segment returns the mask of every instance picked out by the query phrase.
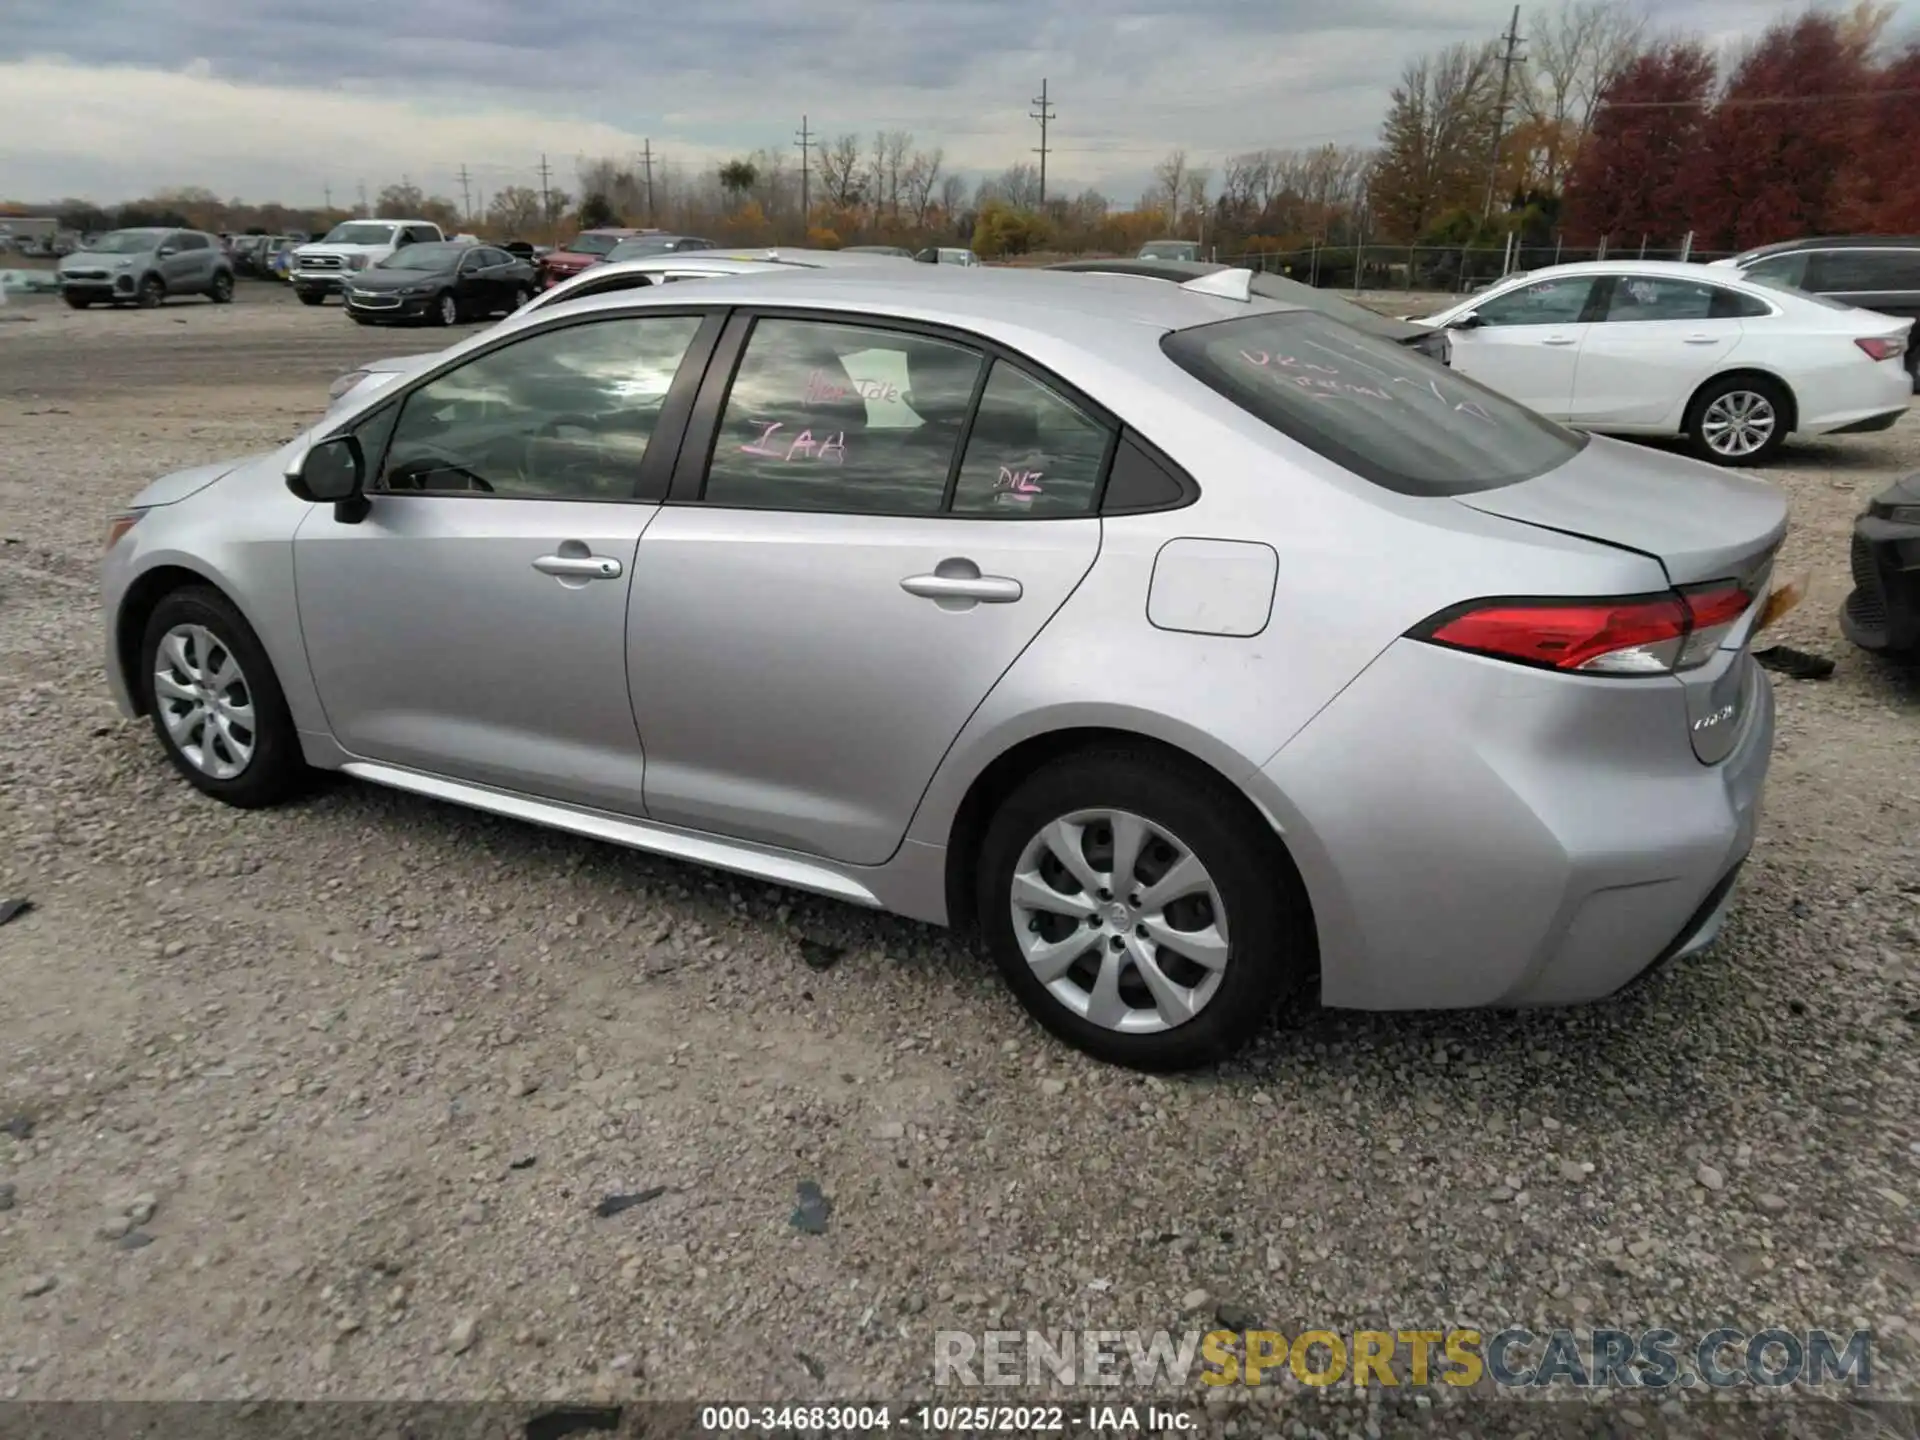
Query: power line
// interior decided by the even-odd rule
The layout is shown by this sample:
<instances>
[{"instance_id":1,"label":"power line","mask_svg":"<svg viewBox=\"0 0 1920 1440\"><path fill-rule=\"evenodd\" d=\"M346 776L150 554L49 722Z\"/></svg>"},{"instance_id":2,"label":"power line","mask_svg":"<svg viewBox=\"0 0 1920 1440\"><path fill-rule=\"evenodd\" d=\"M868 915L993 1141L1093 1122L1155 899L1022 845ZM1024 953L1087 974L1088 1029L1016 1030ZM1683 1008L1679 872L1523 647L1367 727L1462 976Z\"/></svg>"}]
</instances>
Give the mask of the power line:
<instances>
[{"instance_id":1,"label":"power line","mask_svg":"<svg viewBox=\"0 0 1920 1440\"><path fill-rule=\"evenodd\" d=\"M808 117L803 113L803 120L795 143L802 155L801 182L802 243L806 242L811 229L810 186L810 153L815 143L810 132Z\"/></svg>"},{"instance_id":2,"label":"power line","mask_svg":"<svg viewBox=\"0 0 1920 1440\"><path fill-rule=\"evenodd\" d=\"M1501 64L1501 80L1489 156L1487 188L1483 210L1483 223L1490 219L1498 182L1500 148L1504 133L1514 66L1525 59L1517 52L1522 39L1519 34L1520 7L1516 4L1508 30L1503 37L1505 49Z\"/></svg>"},{"instance_id":3,"label":"power line","mask_svg":"<svg viewBox=\"0 0 1920 1440\"><path fill-rule=\"evenodd\" d=\"M1044 209L1046 194L1046 171L1048 151L1047 135L1049 122L1054 117L1048 99L1047 79L1043 78L1040 95L1029 102L1039 107L1036 111L1031 111L1029 117L1038 121L1040 126L1040 143L1036 152L1039 156L1039 204Z\"/></svg>"}]
</instances>

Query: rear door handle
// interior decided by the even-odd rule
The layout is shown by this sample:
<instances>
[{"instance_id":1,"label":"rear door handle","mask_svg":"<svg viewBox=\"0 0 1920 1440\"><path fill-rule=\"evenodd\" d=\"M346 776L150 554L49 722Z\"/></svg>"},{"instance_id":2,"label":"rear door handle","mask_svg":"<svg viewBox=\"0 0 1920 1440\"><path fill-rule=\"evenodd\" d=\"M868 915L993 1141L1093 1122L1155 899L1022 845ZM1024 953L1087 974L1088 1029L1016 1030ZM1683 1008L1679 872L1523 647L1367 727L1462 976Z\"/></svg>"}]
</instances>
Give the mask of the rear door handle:
<instances>
[{"instance_id":1,"label":"rear door handle","mask_svg":"<svg viewBox=\"0 0 1920 1440\"><path fill-rule=\"evenodd\" d=\"M1697 345L1716 343L1717 337L1705 335L1694 335L1685 337L1685 343Z\"/></svg>"},{"instance_id":2,"label":"rear door handle","mask_svg":"<svg viewBox=\"0 0 1920 1440\"><path fill-rule=\"evenodd\" d=\"M904 578L900 582L901 588L908 593L923 598L938 600L967 600L989 603L1011 603L1021 599L1024 589L1016 579L991 576L950 576L935 574L923 574Z\"/></svg>"},{"instance_id":3,"label":"rear door handle","mask_svg":"<svg viewBox=\"0 0 1920 1440\"><path fill-rule=\"evenodd\" d=\"M620 561L611 557L596 556L546 555L532 561L533 568L543 573L559 577L581 579L612 579L622 575L623 567Z\"/></svg>"},{"instance_id":4,"label":"rear door handle","mask_svg":"<svg viewBox=\"0 0 1920 1440\"><path fill-rule=\"evenodd\" d=\"M1547 346L1567 346L1577 343L1573 337L1556 336L1544 339L1542 343Z\"/></svg>"}]
</instances>

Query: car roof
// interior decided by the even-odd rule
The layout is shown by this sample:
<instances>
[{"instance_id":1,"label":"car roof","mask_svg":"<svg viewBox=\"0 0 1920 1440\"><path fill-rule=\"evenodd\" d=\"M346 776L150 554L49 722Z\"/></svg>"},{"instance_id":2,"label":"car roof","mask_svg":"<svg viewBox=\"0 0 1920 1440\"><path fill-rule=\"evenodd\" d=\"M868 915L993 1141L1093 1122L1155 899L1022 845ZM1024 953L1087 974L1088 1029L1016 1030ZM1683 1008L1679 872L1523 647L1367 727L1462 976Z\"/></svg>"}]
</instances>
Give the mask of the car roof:
<instances>
[{"instance_id":1,"label":"car roof","mask_svg":"<svg viewBox=\"0 0 1920 1440\"><path fill-rule=\"evenodd\" d=\"M1741 252L1736 258L1744 260L1797 251L1833 248L1920 248L1920 236L1845 235L1841 236L1811 237L1773 243Z\"/></svg>"},{"instance_id":2,"label":"car roof","mask_svg":"<svg viewBox=\"0 0 1920 1440\"><path fill-rule=\"evenodd\" d=\"M1724 267L1716 267L1702 262L1628 259L1573 262L1540 268L1503 277L1503 281L1513 279L1535 280L1586 275L1666 275L1698 279L1720 284L1737 282L1738 277L1729 275Z\"/></svg>"},{"instance_id":3,"label":"car roof","mask_svg":"<svg viewBox=\"0 0 1920 1440\"><path fill-rule=\"evenodd\" d=\"M1251 283L1252 292L1268 300L1325 313L1340 321L1387 338L1404 341L1432 333L1428 329L1376 313L1338 294L1270 273L1256 272ZM1110 274L1182 283L1231 268L1217 263L1135 257L1061 262L1044 268L1055 271Z\"/></svg>"},{"instance_id":4,"label":"car roof","mask_svg":"<svg viewBox=\"0 0 1920 1440\"><path fill-rule=\"evenodd\" d=\"M808 308L841 308L974 327L1029 331L1040 327L1071 344L1094 345L1120 334L1160 333L1260 313L1306 308L1256 297L1251 303L1189 291L1173 285L1141 286L1124 277L1094 274L1068 275L1044 270L982 267L947 270L872 265L814 269L773 267L732 277L723 291L698 291L732 305L802 305ZM547 307L549 316L634 306L685 305L694 299L677 286L636 288L566 300Z\"/></svg>"}]
</instances>

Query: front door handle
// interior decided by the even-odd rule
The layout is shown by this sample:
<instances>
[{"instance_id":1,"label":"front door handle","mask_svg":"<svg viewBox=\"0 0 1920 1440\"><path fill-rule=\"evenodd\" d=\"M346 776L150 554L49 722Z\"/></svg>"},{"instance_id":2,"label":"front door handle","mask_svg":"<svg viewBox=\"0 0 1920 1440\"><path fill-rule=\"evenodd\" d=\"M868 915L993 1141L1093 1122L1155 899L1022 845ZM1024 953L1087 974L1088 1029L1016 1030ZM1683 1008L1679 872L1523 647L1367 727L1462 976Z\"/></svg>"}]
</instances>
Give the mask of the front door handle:
<instances>
[{"instance_id":1,"label":"front door handle","mask_svg":"<svg viewBox=\"0 0 1920 1440\"><path fill-rule=\"evenodd\" d=\"M1685 343L1696 345L1712 344L1717 343L1717 337L1702 335L1685 336Z\"/></svg>"},{"instance_id":2,"label":"front door handle","mask_svg":"<svg viewBox=\"0 0 1920 1440\"><path fill-rule=\"evenodd\" d=\"M1542 345L1560 347L1575 344L1575 339L1571 337L1556 336L1547 338L1542 341Z\"/></svg>"},{"instance_id":3,"label":"front door handle","mask_svg":"<svg viewBox=\"0 0 1920 1440\"><path fill-rule=\"evenodd\" d=\"M618 578L624 571L620 561L610 557L587 555L556 555L545 555L533 561L533 569L557 577L588 580Z\"/></svg>"},{"instance_id":4,"label":"front door handle","mask_svg":"<svg viewBox=\"0 0 1920 1440\"><path fill-rule=\"evenodd\" d=\"M997 603L1011 603L1021 599L1024 592L1020 582L1012 578L979 575L965 576L923 574L904 578L900 582L901 588L908 593L922 598Z\"/></svg>"}]
</instances>

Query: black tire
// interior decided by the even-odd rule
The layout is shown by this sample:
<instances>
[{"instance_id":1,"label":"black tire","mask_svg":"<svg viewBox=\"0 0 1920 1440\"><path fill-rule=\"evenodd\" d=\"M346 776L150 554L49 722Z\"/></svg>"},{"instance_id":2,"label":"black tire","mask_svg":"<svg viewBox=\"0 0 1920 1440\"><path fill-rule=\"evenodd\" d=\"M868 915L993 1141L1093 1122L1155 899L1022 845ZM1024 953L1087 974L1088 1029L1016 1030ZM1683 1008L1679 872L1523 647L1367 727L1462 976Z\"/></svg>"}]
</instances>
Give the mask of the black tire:
<instances>
[{"instance_id":1,"label":"black tire","mask_svg":"<svg viewBox=\"0 0 1920 1440\"><path fill-rule=\"evenodd\" d=\"M325 291L319 291L297 290L299 300L305 305L314 306L324 305L326 298Z\"/></svg>"},{"instance_id":2,"label":"black tire","mask_svg":"<svg viewBox=\"0 0 1920 1440\"><path fill-rule=\"evenodd\" d=\"M1781 449L1790 433L1793 416L1791 394L1778 382L1760 375L1729 375L1711 380L1697 392L1688 408L1685 428L1689 448L1696 457L1719 466L1744 467L1766 463ZM1719 401L1737 395L1756 397L1772 415L1771 429L1765 440L1752 450L1737 454L1715 446L1707 437L1706 428L1710 409Z\"/></svg>"},{"instance_id":3,"label":"black tire","mask_svg":"<svg viewBox=\"0 0 1920 1440\"><path fill-rule=\"evenodd\" d=\"M136 298L139 308L157 308L166 298L166 283L158 275L150 274L141 279Z\"/></svg>"},{"instance_id":4,"label":"black tire","mask_svg":"<svg viewBox=\"0 0 1920 1440\"><path fill-rule=\"evenodd\" d=\"M93 297L69 291L63 294L64 301L71 309L82 310L89 308Z\"/></svg>"},{"instance_id":5,"label":"black tire","mask_svg":"<svg viewBox=\"0 0 1920 1440\"><path fill-rule=\"evenodd\" d=\"M234 296L234 277L232 273L223 270L215 274L209 288L209 299L216 304L230 304Z\"/></svg>"},{"instance_id":6,"label":"black tire","mask_svg":"<svg viewBox=\"0 0 1920 1440\"><path fill-rule=\"evenodd\" d=\"M1176 1071L1217 1063L1243 1047L1268 1022L1281 1002L1303 991L1318 973L1308 904L1279 842L1232 787L1196 765L1169 764L1165 753L1114 745L1063 757L1027 779L1004 801L988 826L981 849L975 900L978 924L1007 983L1030 1014L1055 1036L1103 1061L1143 1071ZM1046 826L1075 812L1100 808L1128 812L1173 835L1203 864L1226 910L1229 948L1217 990L1192 1018L1155 1033L1127 1033L1094 1023L1056 999L1024 956L1011 905L1013 879L1026 846Z\"/></svg>"},{"instance_id":7,"label":"black tire","mask_svg":"<svg viewBox=\"0 0 1920 1440\"><path fill-rule=\"evenodd\" d=\"M436 298L433 314L434 323L442 327L450 327L459 323L460 315L458 300L450 290Z\"/></svg>"},{"instance_id":8,"label":"black tire","mask_svg":"<svg viewBox=\"0 0 1920 1440\"><path fill-rule=\"evenodd\" d=\"M519 310L531 301L534 293L530 287L520 286L515 291L510 304L510 312Z\"/></svg>"},{"instance_id":9,"label":"black tire","mask_svg":"<svg viewBox=\"0 0 1920 1440\"><path fill-rule=\"evenodd\" d=\"M253 630L225 596L210 586L189 586L162 597L147 621L140 649L141 670L137 678L155 732L174 767L199 790L233 807L251 809L274 805L297 793L309 778L296 731L282 691L265 652ZM253 709L253 750L244 767L231 777L217 777L202 769L185 755L167 728L156 676L161 644L171 630L180 625L201 626L211 637L216 647L230 651L244 676L244 692Z\"/></svg>"}]
</instances>

